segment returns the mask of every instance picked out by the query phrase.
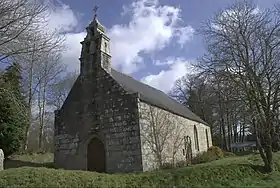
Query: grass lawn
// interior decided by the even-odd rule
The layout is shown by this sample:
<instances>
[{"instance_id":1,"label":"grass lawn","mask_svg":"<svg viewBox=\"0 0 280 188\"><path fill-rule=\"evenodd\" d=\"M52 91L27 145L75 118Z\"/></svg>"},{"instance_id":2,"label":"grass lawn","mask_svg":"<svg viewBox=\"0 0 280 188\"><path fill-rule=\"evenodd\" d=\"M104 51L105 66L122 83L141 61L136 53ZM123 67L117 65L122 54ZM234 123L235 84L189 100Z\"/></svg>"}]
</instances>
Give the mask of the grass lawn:
<instances>
[{"instance_id":1,"label":"grass lawn","mask_svg":"<svg viewBox=\"0 0 280 188\"><path fill-rule=\"evenodd\" d=\"M238 156L226 158L221 160L208 163L190 166L181 168L164 170L158 170L153 172L122 174L115 174L111 175L107 174L103 174L81 171L71 171L51 168L52 154L38 154L36 155L30 155L16 156L5 162L6 170L0 172L0 187L87 187L160 187L244 187L280 187L280 172L277 171L270 174L266 174L262 172L261 161L259 155ZM276 168L280 170L280 153L275 154L276 164Z\"/></svg>"}]
</instances>

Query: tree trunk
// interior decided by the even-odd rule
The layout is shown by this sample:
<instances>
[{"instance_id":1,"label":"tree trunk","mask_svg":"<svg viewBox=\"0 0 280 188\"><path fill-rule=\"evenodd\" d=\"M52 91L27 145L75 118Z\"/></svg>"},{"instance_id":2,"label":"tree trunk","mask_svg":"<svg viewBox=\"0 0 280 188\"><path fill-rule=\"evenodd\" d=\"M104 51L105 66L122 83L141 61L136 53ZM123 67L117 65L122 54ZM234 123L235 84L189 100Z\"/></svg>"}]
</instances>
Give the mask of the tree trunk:
<instances>
[{"instance_id":1,"label":"tree trunk","mask_svg":"<svg viewBox=\"0 0 280 188\"><path fill-rule=\"evenodd\" d=\"M218 97L219 95L218 101L219 109L219 113L221 121L220 120L221 124L222 131L223 137L223 145L224 147L222 148L228 151L229 151L226 135L225 125L224 114L224 110L222 106L222 102L221 100L222 98L219 92Z\"/></svg>"},{"instance_id":2,"label":"tree trunk","mask_svg":"<svg viewBox=\"0 0 280 188\"><path fill-rule=\"evenodd\" d=\"M47 81L46 77L45 77L43 85L42 99L41 103L42 102L41 106L40 115L40 124L39 141L39 148L42 152L43 148L43 139L44 133L45 121L44 123L45 117L45 111L46 97L46 93Z\"/></svg>"},{"instance_id":3,"label":"tree trunk","mask_svg":"<svg viewBox=\"0 0 280 188\"><path fill-rule=\"evenodd\" d=\"M220 139L219 140L220 148L224 148L223 136L222 131L222 124L220 121L219 134L220 132L219 137Z\"/></svg>"},{"instance_id":4,"label":"tree trunk","mask_svg":"<svg viewBox=\"0 0 280 188\"><path fill-rule=\"evenodd\" d=\"M245 139L245 126L246 126L244 122L242 129L242 138L241 142L244 143Z\"/></svg>"},{"instance_id":5,"label":"tree trunk","mask_svg":"<svg viewBox=\"0 0 280 188\"><path fill-rule=\"evenodd\" d=\"M238 138L239 140L238 124L239 124L240 127L240 123L238 123L237 124L238 120L237 122L238 117L237 119L236 115L237 114L233 115L232 116L232 121L233 129L233 133L234 143L235 143L239 142Z\"/></svg>"},{"instance_id":6,"label":"tree trunk","mask_svg":"<svg viewBox=\"0 0 280 188\"><path fill-rule=\"evenodd\" d=\"M33 46L33 52L32 50L30 65L28 75L28 123L25 131L24 146L24 147L25 152L28 148L28 146L29 130L32 123L32 111L33 93L33 83L34 65L35 47L35 43Z\"/></svg>"},{"instance_id":7,"label":"tree trunk","mask_svg":"<svg viewBox=\"0 0 280 188\"><path fill-rule=\"evenodd\" d=\"M258 130L257 123L255 119L253 119L253 124L256 136L256 144L259 151L262 159L264 163L264 167L267 172L272 172L274 169L273 164L273 160L272 143L271 136L269 131L267 131L267 132L263 129ZM262 144L263 143L265 144Z\"/></svg>"},{"instance_id":8,"label":"tree trunk","mask_svg":"<svg viewBox=\"0 0 280 188\"><path fill-rule=\"evenodd\" d=\"M226 134L226 130L224 122L223 124L224 121L222 117L222 129L223 137L224 149L228 151L229 151L228 143L227 141Z\"/></svg>"},{"instance_id":9,"label":"tree trunk","mask_svg":"<svg viewBox=\"0 0 280 188\"><path fill-rule=\"evenodd\" d=\"M257 137L257 146L260 153L262 159L264 163L264 167L267 172L272 172L274 170L273 161L273 156L272 147L267 145L266 146L262 146L260 140L258 136Z\"/></svg>"},{"instance_id":10,"label":"tree trunk","mask_svg":"<svg viewBox=\"0 0 280 188\"><path fill-rule=\"evenodd\" d=\"M229 114L228 105L226 108L226 119L227 123L228 137L228 149L227 147L228 151L231 151L231 147L232 141L231 137L232 135L231 122L230 121Z\"/></svg>"},{"instance_id":11,"label":"tree trunk","mask_svg":"<svg viewBox=\"0 0 280 188\"><path fill-rule=\"evenodd\" d=\"M34 63L32 59L31 62L31 63L29 71L28 90L28 122L25 132L24 149L25 151L28 149L28 145L29 129L30 128L32 121L32 108L33 92L32 88L33 80L33 65Z\"/></svg>"},{"instance_id":12,"label":"tree trunk","mask_svg":"<svg viewBox=\"0 0 280 188\"><path fill-rule=\"evenodd\" d=\"M41 132L42 132L41 130L42 126L41 122L42 124L42 106L41 102L42 104L41 99L42 87L41 82L39 86L37 101L38 99L38 105L39 113L38 111L39 121L39 133L38 142L38 146L41 151L42 147L42 136Z\"/></svg>"},{"instance_id":13,"label":"tree trunk","mask_svg":"<svg viewBox=\"0 0 280 188\"><path fill-rule=\"evenodd\" d=\"M272 147L270 146L265 146L265 152L267 160L267 164L265 164L265 168L267 172L272 172L274 170L273 157Z\"/></svg>"}]
</instances>

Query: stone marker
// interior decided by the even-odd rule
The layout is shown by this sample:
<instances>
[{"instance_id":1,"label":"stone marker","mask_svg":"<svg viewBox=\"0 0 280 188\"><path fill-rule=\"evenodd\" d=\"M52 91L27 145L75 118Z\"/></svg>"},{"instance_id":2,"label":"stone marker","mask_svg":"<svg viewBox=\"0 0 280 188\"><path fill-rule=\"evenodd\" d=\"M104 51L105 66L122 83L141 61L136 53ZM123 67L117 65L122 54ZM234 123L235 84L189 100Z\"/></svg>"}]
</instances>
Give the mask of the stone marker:
<instances>
[{"instance_id":1,"label":"stone marker","mask_svg":"<svg viewBox=\"0 0 280 188\"><path fill-rule=\"evenodd\" d=\"M2 149L0 149L0 171L3 170L4 170L4 153Z\"/></svg>"}]
</instances>

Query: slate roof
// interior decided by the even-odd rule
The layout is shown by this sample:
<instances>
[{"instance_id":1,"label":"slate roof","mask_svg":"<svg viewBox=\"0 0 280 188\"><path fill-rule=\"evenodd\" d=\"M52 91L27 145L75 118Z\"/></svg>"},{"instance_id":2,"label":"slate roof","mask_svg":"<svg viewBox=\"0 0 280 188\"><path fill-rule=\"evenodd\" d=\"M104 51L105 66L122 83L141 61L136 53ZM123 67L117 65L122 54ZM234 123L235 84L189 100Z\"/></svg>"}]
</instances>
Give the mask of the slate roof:
<instances>
[{"instance_id":1,"label":"slate roof","mask_svg":"<svg viewBox=\"0 0 280 188\"><path fill-rule=\"evenodd\" d=\"M140 95L140 100L149 104L153 105L170 112L181 116L194 121L208 125L207 123L203 121L203 120L188 109L188 108L171 98L163 92L141 82L136 80L129 76L119 72L113 69L111 69L111 74L114 79L128 92L131 93L139 93Z\"/></svg>"}]
</instances>

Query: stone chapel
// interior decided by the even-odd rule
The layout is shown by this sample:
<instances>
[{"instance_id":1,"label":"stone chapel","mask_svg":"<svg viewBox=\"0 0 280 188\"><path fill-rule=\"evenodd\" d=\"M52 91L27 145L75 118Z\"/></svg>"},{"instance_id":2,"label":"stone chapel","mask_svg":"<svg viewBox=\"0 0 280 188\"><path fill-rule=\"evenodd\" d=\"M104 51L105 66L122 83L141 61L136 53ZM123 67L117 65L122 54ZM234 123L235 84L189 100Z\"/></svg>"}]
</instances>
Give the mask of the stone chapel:
<instances>
[{"instance_id":1,"label":"stone chapel","mask_svg":"<svg viewBox=\"0 0 280 188\"><path fill-rule=\"evenodd\" d=\"M169 133L157 135L157 140L160 140L163 146L161 150L162 154L161 160L167 162L185 160L189 153L193 156L202 151L206 151L208 147L212 146L212 141L210 127L201 119L187 108L174 100L163 92L140 82L129 76L115 70L111 67L110 40L105 33L105 29L100 23L95 16L93 20L86 29L87 35L81 43L82 47L80 58L80 74L75 82L64 103L60 109L55 111L55 131L54 135L55 143L54 162L57 168L61 168L75 170L83 170L112 173L119 172L149 171L158 167L158 159L153 152L155 148L153 148L159 144L153 143L147 139L151 138L150 129L155 130L156 126L168 124L165 128ZM177 143L177 148L172 147ZM148 120L151 116L153 121Z\"/></svg>"}]
</instances>

